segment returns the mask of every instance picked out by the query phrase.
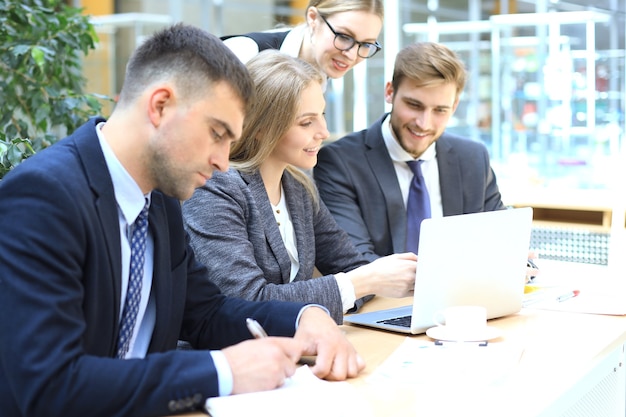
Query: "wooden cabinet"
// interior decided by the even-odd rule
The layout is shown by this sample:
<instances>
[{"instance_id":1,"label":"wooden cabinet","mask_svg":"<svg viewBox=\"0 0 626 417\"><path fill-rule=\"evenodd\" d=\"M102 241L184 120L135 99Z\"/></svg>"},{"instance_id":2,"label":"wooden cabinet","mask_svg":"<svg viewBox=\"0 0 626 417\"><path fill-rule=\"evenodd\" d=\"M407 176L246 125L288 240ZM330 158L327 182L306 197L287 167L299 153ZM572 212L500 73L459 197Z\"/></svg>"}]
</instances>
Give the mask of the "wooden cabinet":
<instances>
[{"instance_id":1,"label":"wooden cabinet","mask_svg":"<svg viewBox=\"0 0 626 417\"><path fill-rule=\"evenodd\" d=\"M539 225L545 225L571 227L579 227L594 231L609 233L614 225L623 229L626 228L624 201L619 201L620 197L606 190L558 190L545 188L547 189L531 189L523 191L503 192L504 204L515 207L534 207L534 222Z\"/></svg>"},{"instance_id":2,"label":"wooden cabinet","mask_svg":"<svg viewBox=\"0 0 626 417\"><path fill-rule=\"evenodd\" d=\"M619 255L618 245L622 245L626 234L626 205L623 198L605 190L571 190L535 189L522 191L503 192L504 203L513 207L533 207L533 229L531 237L531 249L536 251L540 258L555 260L602 265L608 265L610 257Z\"/></svg>"}]
</instances>

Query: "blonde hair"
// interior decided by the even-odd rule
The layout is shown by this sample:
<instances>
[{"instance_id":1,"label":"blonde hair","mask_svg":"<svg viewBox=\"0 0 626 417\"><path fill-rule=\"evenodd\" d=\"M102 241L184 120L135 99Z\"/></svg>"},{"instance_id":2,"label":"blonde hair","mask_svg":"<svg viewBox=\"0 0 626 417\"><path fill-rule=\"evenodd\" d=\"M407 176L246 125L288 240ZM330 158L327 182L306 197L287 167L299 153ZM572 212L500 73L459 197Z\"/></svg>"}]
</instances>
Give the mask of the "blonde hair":
<instances>
[{"instance_id":1,"label":"blonde hair","mask_svg":"<svg viewBox=\"0 0 626 417\"><path fill-rule=\"evenodd\" d=\"M324 78L320 71L305 61L289 56L278 51L269 49L261 52L246 63L254 84L255 98L249 108L244 121L241 139L234 143L230 152L231 165L239 171L250 173L256 171L272 152L295 122L302 92L313 82L323 84ZM288 166L287 170L308 190L317 208L319 204L317 191L313 182L309 176L296 167Z\"/></svg>"},{"instance_id":2,"label":"blonde hair","mask_svg":"<svg viewBox=\"0 0 626 417\"><path fill-rule=\"evenodd\" d=\"M362 11L372 13L378 16L382 21L384 18L384 6L382 0L311 0L306 9L307 10L311 7L316 7L321 15L327 17L339 13L353 11Z\"/></svg>"}]
</instances>

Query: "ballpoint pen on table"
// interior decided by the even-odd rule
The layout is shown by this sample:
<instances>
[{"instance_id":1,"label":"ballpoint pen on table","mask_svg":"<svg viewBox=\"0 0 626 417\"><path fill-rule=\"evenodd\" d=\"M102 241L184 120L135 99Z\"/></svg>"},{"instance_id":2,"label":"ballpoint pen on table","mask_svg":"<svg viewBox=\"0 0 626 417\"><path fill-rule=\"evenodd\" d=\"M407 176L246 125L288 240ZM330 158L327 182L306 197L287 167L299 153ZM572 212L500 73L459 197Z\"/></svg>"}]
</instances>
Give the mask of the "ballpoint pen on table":
<instances>
[{"instance_id":1,"label":"ballpoint pen on table","mask_svg":"<svg viewBox=\"0 0 626 417\"><path fill-rule=\"evenodd\" d=\"M258 339L268 337L268 336L264 329L263 328L255 319L251 318L247 318L246 320L246 324L249 330L253 337Z\"/></svg>"},{"instance_id":2,"label":"ballpoint pen on table","mask_svg":"<svg viewBox=\"0 0 626 417\"><path fill-rule=\"evenodd\" d=\"M562 302L574 297L578 296L580 292L579 290L574 290L559 296L558 295L557 300L558 302Z\"/></svg>"}]
</instances>

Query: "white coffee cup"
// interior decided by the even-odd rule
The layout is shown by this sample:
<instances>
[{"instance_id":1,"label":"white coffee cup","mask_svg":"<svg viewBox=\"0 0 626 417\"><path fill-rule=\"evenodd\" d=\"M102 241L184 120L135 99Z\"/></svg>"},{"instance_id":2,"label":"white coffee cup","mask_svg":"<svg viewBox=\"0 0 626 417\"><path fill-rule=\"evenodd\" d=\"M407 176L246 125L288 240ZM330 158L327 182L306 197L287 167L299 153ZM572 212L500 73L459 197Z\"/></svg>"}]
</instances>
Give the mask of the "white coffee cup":
<instances>
[{"instance_id":1,"label":"white coffee cup","mask_svg":"<svg viewBox=\"0 0 626 417\"><path fill-rule=\"evenodd\" d=\"M452 306L435 312L433 319L437 326L445 326L447 331L463 334L470 334L477 331L484 330L486 326L486 309L481 306Z\"/></svg>"}]
</instances>

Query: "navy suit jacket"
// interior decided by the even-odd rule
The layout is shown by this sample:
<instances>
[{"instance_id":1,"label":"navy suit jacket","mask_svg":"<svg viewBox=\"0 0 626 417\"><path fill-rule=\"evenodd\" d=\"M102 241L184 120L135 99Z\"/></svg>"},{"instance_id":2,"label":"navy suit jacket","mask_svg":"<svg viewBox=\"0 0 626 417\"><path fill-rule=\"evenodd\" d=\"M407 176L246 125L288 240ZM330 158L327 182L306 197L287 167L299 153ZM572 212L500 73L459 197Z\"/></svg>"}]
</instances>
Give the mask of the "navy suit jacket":
<instances>
[{"instance_id":1,"label":"navy suit jacket","mask_svg":"<svg viewBox=\"0 0 626 417\"><path fill-rule=\"evenodd\" d=\"M121 257L118 212L112 183L95 130L96 123L103 119L92 119L69 137L25 161L0 181L0 228L3 237L0 247L0 408L2 416L156 416L199 408L207 397L218 395L217 373L210 354L205 350L175 351L178 339L188 340L197 349L219 349L251 337L245 325L245 317L256 317L270 334L291 336L295 331L295 320L303 304L270 302L258 303L226 298L208 278L206 268L196 260L183 227L179 202L154 190L149 215L150 229L154 237L154 271L152 291L156 304L156 322L147 357L142 360L114 360L120 315Z\"/></svg>"},{"instance_id":2,"label":"navy suit jacket","mask_svg":"<svg viewBox=\"0 0 626 417\"><path fill-rule=\"evenodd\" d=\"M386 114L367 129L350 134L343 138L322 147L319 153L314 175L322 199L339 224L349 235L361 253L369 260L395 253L405 252L406 230L406 210L392 160L385 145L382 135L381 126ZM490 165L488 152L483 144L459 137L445 132L436 143L436 156L439 168L439 176L444 216L504 209L494 173Z\"/></svg>"}]
</instances>

